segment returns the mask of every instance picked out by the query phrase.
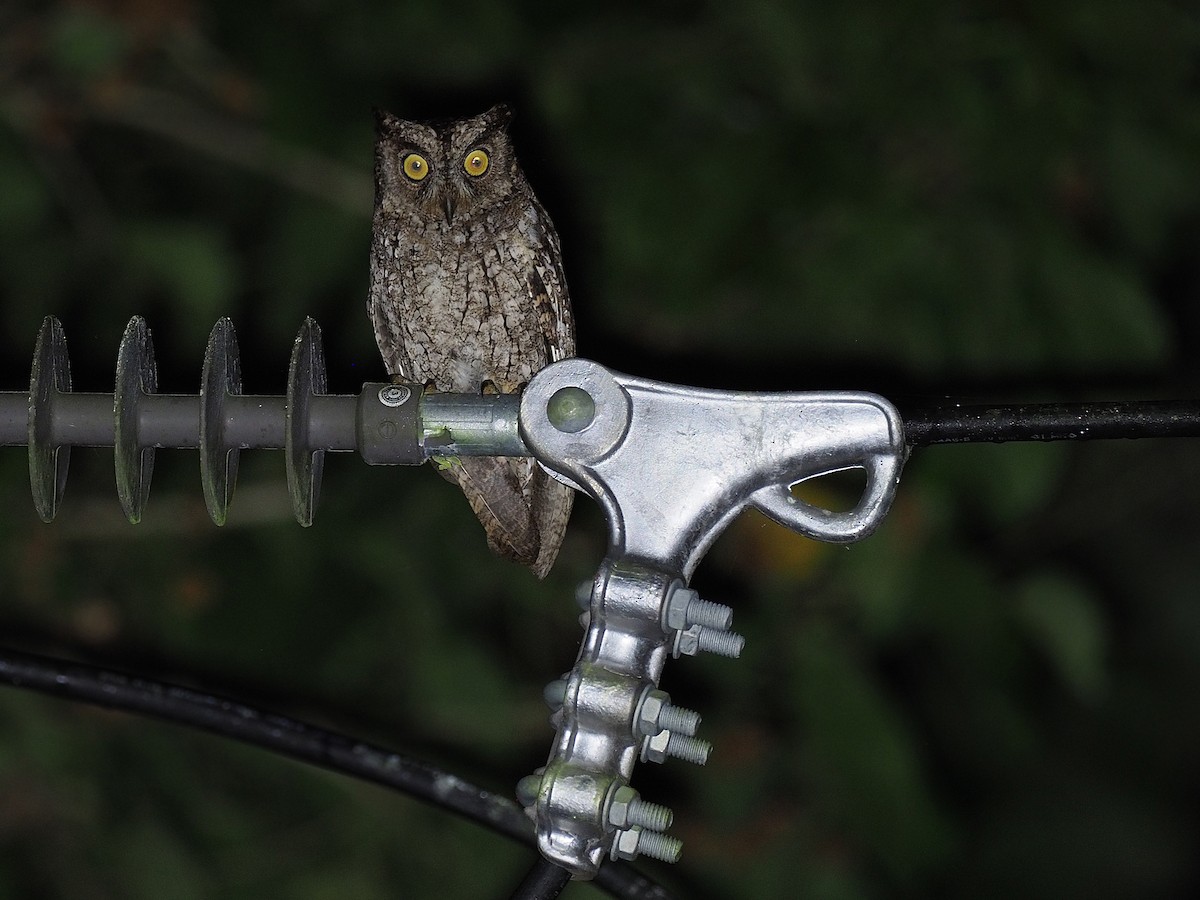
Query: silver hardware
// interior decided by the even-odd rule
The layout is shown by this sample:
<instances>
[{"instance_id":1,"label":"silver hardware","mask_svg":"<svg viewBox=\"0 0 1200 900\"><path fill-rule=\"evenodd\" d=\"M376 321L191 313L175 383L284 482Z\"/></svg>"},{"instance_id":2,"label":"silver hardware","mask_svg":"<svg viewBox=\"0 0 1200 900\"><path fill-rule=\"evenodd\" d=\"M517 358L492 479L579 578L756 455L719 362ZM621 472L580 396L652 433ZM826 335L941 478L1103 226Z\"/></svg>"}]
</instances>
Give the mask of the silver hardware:
<instances>
[{"instance_id":1,"label":"silver hardware","mask_svg":"<svg viewBox=\"0 0 1200 900\"><path fill-rule=\"evenodd\" d=\"M535 803L541 787L542 777L540 774L532 774L524 777L518 781L516 788L516 797L519 803L525 807L530 807Z\"/></svg>"},{"instance_id":2,"label":"silver hardware","mask_svg":"<svg viewBox=\"0 0 1200 900\"><path fill-rule=\"evenodd\" d=\"M380 401L384 406L391 407L397 407L401 406L411 398L411 391L408 387L400 385L388 385L380 389L378 396Z\"/></svg>"},{"instance_id":3,"label":"silver hardware","mask_svg":"<svg viewBox=\"0 0 1200 900\"><path fill-rule=\"evenodd\" d=\"M670 863L677 863L681 855L682 842L676 838L653 831L643 830L639 836L637 848L641 854Z\"/></svg>"},{"instance_id":4,"label":"silver hardware","mask_svg":"<svg viewBox=\"0 0 1200 900\"><path fill-rule=\"evenodd\" d=\"M887 401L875 395L852 392L751 394L682 387L612 373L592 361L571 358L549 366L534 376L521 398L520 433L544 467L575 484L601 504L610 526L610 556L636 556L686 580L719 533L745 508L754 507L792 530L824 542L849 543L867 536L877 527L891 502L905 455L900 416ZM865 468L868 482L858 506L844 513L821 509L793 496L789 488L803 480L849 468ZM549 420L548 401L564 387L577 387L590 395L596 407L593 421L579 432L562 432Z\"/></svg>"},{"instance_id":5,"label":"silver hardware","mask_svg":"<svg viewBox=\"0 0 1200 900\"><path fill-rule=\"evenodd\" d=\"M700 599L696 591L683 587L682 582L676 582L672 586L664 608L663 621L664 629L684 630L694 625L699 625L727 631L731 626L733 613L731 607Z\"/></svg>"},{"instance_id":6,"label":"silver hardware","mask_svg":"<svg viewBox=\"0 0 1200 900\"><path fill-rule=\"evenodd\" d=\"M682 842L677 839L661 833L644 829L637 825L630 828L618 830L614 837L611 853L613 859L633 860L640 854L671 863L677 862L681 856Z\"/></svg>"},{"instance_id":7,"label":"silver hardware","mask_svg":"<svg viewBox=\"0 0 1200 900\"><path fill-rule=\"evenodd\" d=\"M701 650L736 658L746 642L730 630L733 610L701 599L687 584L698 563L723 529L742 511L753 506L790 529L819 540L845 544L863 538L877 527L891 503L905 454L900 417L882 397L852 393L801 393L757 395L686 388L618 375L585 359L559 361L534 376L521 397L519 428L524 445L552 475L593 497L602 506L609 528L609 550L593 582L577 589L585 634L573 670L548 693L558 731L531 810L542 854L582 878L594 877L605 855L630 860L640 853L671 861L679 858L681 842L661 832L670 824L658 807L636 821L627 800L637 795L628 784L638 759L661 762L671 755L703 766L713 747L695 736L699 714L674 707L657 687L667 655L695 655ZM868 483L855 509L836 513L801 501L790 492L797 482L847 468L865 468Z\"/></svg>"},{"instance_id":8,"label":"silver hardware","mask_svg":"<svg viewBox=\"0 0 1200 900\"><path fill-rule=\"evenodd\" d=\"M635 727L638 732L647 736L652 736L666 730L690 736L695 734L701 720L700 713L671 705L669 694L660 690L647 688L642 697L635 715Z\"/></svg>"},{"instance_id":9,"label":"silver hardware","mask_svg":"<svg viewBox=\"0 0 1200 900\"><path fill-rule=\"evenodd\" d=\"M713 629L695 625L684 631L676 631L672 647L672 655L677 658L682 655L693 656L702 651L733 658L739 657L746 641L740 634Z\"/></svg>"},{"instance_id":10,"label":"silver hardware","mask_svg":"<svg viewBox=\"0 0 1200 900\"><path fill-rule=\"evenodd\" d=\"M567 688L567 683L565 679L560 678L550 682L543 688L543 698L547 705L553 710L560 708L563 704Z\"/></svg>"},{"instance_id":11,"label":"silver hardware","mask_svg":"<svg viewBox=\"0 0 1200 900\"><path fill-rule=\"evenodd\" d=\"M559 431L572 434L583 430L593 422L595 417L595 402L587 392L577 387L565 387L556 392L547 403L547 416L550 421Z\"/></svg>"},{"instance_id":12,"label":"silver hardware","mask_svg":"<svg viewBox=\"0 0 1200 900\"><path fill-rule=\"evenodd\" d=\"M711 743L691 736L665 731L647 738L643 742L640 757L645 762L664 763L668 757L675 757L702 767L706 764L712 749Z\"/></svg>"},{"instance_id":13,"label":"silver hardware","mask_svg":"<svg viewBox=\"0 0 1200 900\"><path fill-rule=\"evenodd\" d=\"M637 791L627 785L615 786L609 798L607 818L610 824L623 828L637 825L653 831L664 831L669 828L673 819L673 813L668 807L643 801Z\"/></svg>"}]
</instances>

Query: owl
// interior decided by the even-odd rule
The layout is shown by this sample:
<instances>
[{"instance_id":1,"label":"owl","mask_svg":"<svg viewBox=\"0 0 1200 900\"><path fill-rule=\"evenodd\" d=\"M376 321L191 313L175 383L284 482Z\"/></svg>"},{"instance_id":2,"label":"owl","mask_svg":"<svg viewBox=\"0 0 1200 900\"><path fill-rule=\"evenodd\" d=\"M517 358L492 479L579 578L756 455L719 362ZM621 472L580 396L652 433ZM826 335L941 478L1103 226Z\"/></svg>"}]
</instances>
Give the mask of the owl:
<instances>
[{"instance_id":1,"label":"owl","mask_svg":"<svg viewBox=\"0 0 1200 900\"><path fill-rule=\"evenodd\" d=\"M375 190L368 309L378 346L389 374L440 391L467 393L519 391L543 366L575 354L574 324L555 229L519 167L507 130L512 113L501 104L476 117L436 123L410 122L378 110L376 114ZM549 477L532 458L465 457L442 462L442 474L459 485L483 525L492 550L530 567L540 579L546 575L557 556L572 505L574 491Z\"/></svg>"}]
</instances>

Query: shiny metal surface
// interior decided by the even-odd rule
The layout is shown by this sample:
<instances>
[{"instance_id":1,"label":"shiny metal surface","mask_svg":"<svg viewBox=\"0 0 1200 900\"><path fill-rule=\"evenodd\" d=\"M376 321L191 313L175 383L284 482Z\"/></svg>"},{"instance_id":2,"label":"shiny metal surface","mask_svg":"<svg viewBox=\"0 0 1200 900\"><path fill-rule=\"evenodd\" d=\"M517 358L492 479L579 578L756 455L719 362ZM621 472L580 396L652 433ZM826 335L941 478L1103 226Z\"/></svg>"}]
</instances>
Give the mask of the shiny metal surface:
<instances>
[{"instance_id":1,"label":"shiny metal surface","mask_svg":"<svg viewBox=\"0 0 1200 900\"><path fill-rule=\"evenodd\" d=\"M665 824L665 816L637 822L611 811L613 797L631 797L629 783L638 759L662 762L673 756L703 765L711 745L693 736L700 717L692 712L675 726L648 734L647 715L658 717L663 701L656 689L668 655L691 655L704 650L736 658L745 641L729 630L733 611L701 599L686 586L698 563L723 529L742 511L753 506L785 526L814 539L844 544L864 538L878 526L891 503L906 454L901 422L897 412L881 397L860 393L747 394L682 387L615 374L590 360L570 359L552 365L534 377L521 398L520 437L548 471L593 497L603 508L609 528L609 550L592 585L581 648L571 673L552 692L563 699L554 716L558 729L547 764L526 794L543 855L582 878L593 878L606 856L629 859L641 852L675 861L681 843L645 825ZM868 483L854 510L831 512L798 500L790 490L797 482L848 468L865 469Z\"/></svg>"}]
</instances>

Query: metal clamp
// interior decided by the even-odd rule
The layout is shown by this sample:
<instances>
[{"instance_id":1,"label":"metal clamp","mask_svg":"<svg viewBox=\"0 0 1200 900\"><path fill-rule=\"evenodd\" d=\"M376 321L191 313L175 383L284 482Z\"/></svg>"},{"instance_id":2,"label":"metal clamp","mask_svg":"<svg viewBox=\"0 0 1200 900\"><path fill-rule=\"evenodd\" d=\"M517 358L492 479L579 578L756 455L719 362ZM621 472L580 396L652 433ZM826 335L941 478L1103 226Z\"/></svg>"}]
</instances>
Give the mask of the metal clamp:
<instances>
[{"instance_id":1,"label":"metal clamp","mask_svg":"<svg viewBox=\"0 0 1200 900\"><path fill-rule=\"evenodd\" d=\"M612 814L613 797L630 798L632 770L639 760L661 762L672 756L703 765L712 746L694 735L699 715L657 716L648 728L648 710L664 705L657 687L667 657L707 650L736 658L745 641L730 630L732 610L700 599L687 585L698 563L725 527L742 511L753 506L790 529L823 542L848 543L867 537L880 523L892 501L906 453L900 416L885 399L865 393L746 394L681 387L615 374L593 362L574 358L552 365L535 376L521 398L520 435L548 472L592 496L603 507L609 527L609 551L592 585L583 641L574 668L564 679L556 720L558 729L547 765L521 784L543 855L582 878L593 878L606 856L629 859L641 853L675 862L682 846L661 831L671 819L663 814L635 819ZM865 469L868 483L857 505L848 512L829 511L795 498L790 489L801 481L849 468Z\"/></svg>"}]
</instances>

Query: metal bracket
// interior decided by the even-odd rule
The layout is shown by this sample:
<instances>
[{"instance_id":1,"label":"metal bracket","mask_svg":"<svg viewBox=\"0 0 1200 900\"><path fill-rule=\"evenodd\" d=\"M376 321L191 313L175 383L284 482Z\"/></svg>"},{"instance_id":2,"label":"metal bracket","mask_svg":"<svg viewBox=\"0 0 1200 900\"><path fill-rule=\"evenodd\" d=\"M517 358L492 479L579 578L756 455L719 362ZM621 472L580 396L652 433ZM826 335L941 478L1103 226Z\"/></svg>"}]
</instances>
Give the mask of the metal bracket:
<instances>
[{"instance_id":1,"label":"metal bracket","mask_svg":"<svg viewBox=\"0 0 1200 900\"><path fill-rule=\"evenodd\" d=\"M585 637L555 714L558 729L549 760L522 788L543 855L582 878L594 877L606 855L629 859L641 853L675 861L681 843L662 833L671 812L628 793L635 762L677 756L703 765L710 746L692 735L699 718L693 713L666 719L690 725L647 729L643 703L657 686L667 656L706 650L737 657L743 640L729 630L731 610L699 599L686 586L698 563L725 527L742 511L753 506L786 527L817 540L848 544L874 532L890 506L906 455L901 418L888 401L865 392L752 394L682 387L615 374L590 360L572 359L553 364L534 377L521 398L520 434L546 470L592 496L603 507L609 526L609 548L588 596ZM794 497L790 488L801 481L849 468L865 469L868 482L856 507L843 513L819 508ZM615 814L612 799L619 789L625 792Z\"/></svg>"}]
</instances>

